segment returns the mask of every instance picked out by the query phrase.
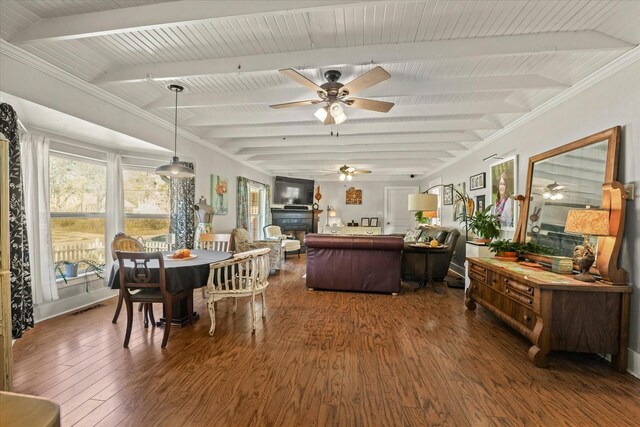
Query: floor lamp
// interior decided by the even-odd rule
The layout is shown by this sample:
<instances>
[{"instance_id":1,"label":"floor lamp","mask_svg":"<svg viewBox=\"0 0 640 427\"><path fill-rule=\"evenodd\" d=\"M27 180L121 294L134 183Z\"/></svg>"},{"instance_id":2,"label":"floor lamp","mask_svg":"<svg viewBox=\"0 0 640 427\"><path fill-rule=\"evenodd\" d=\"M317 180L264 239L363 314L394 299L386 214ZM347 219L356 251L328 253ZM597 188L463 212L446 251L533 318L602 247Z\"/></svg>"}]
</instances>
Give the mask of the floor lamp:
<instances>
[{"instance_id":1,"label":"floor lamp","mask_svg":"<svg viewBox=\"0 0 640 427\"><path fill-rule=\"evenodd\" d=\"M446 184L438 184L429 188L421 194L427 194L431 190L435 188L441 187L445 187L451 185L452 190L458 195L465 205L463 211L463 219L465 231L465 242L469 240L468 237L467 214L467 208L466 204L468 197L459 192L452 184L444 185ZM436 197L436 204L437 202L437 195L431 195ZM437 206L436 209L437 211Z\"/></svg>"}]
</instances>

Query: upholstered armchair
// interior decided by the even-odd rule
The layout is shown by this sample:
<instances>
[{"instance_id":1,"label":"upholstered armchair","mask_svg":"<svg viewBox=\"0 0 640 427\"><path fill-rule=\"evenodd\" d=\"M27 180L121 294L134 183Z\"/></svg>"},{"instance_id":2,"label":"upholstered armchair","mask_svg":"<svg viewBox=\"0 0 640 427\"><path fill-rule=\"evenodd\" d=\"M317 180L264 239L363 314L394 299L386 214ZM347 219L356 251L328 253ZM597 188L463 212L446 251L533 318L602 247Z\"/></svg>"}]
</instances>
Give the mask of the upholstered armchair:
<instances>
[{"instance_id":1,"label":"upholstered armchair","mask_svg":"<svg viewBox=\"0 0 640 427\"><path fill-rule=\"evenodd\" d=\"M264 231L266 240L276 240L280 241L283 248L284 254L284 260L286 260L286 254L289 252L297 252L299 258L300 255L301 245L300 240L293 239L283 234L280 227L275 225L269 225L264 227Z\"/></svg>"},{"instance_id":2,"label":"upholstered armchair","mask_svg":"<svg viewBox=\"0 0 640 427\"><path fill-rule=\"evenodd\" d=\"M269 264L272 271L280 269L283 261L283 254L281 240L263 241L253 241L248 231L242 228L236 228L232 230L231 237L231 250L238 252L245 252L256 249L265 248L269 248L272 250L269 254Z\"/></svg>"}]
</instances>

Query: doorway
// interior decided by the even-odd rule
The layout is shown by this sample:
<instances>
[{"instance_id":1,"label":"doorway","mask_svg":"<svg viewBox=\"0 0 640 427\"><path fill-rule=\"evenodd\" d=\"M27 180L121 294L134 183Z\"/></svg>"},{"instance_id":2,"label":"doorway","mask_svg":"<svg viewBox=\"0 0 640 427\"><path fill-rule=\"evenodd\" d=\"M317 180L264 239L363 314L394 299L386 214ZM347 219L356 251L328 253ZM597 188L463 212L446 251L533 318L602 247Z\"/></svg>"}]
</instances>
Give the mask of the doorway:
<instances>
[{"instance_id":1,"label":"doorway","mask_svg":"<svg viewBox=\"0 0 640 427\"><path fill-rule=\"evenodd\" d=\"M408 198L409 194L414 194L419 192L419 186L404 186L400 187L384 187L384 234L401 233L406 233L409 229L413 227L415 221L412 213L408 211Z\"/></svg>"}]
</instances>

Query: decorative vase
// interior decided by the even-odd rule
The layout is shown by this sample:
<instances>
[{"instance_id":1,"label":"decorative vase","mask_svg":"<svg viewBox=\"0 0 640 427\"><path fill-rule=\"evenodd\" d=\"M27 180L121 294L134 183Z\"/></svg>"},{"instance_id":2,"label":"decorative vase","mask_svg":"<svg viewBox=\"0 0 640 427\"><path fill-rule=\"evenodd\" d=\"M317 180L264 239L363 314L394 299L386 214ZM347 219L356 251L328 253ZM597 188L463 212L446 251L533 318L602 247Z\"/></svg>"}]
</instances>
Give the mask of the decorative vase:
<instances>
[{"instance_id":1,"label":"decorative vase","mask_svg":"<svg viewBox=\"0 0 640 427\"><path fill-rule=\"evenodd\" d=\"M514 251L499 251L496 253L496 257L499 258L506 260L517 260L517 253Z\"/></svg>"}]
</instances>

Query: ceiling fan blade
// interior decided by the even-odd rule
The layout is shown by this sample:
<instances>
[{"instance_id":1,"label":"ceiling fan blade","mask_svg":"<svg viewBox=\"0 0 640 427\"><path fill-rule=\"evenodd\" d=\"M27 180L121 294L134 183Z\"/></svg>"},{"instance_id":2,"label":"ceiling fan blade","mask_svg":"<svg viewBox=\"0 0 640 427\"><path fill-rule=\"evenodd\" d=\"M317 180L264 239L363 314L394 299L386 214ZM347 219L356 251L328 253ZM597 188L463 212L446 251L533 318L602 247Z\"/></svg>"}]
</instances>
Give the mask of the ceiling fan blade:
<instances>
[{"instance_id":1,"label":"ceiling fan blade","mask_svg":"<svg viewBox=\"0 0 640 427\"><path fill-rule=\"evenodd\" d=\"M303 106L317 104L321 102L320 100L306 100L302 101L293 102L278 104L270 105L271 108L277 109Z\"/></svg>"},{"instance_id":2,"label":"ceiling fan blade","mask_svg":"<svg viewBox=\"0 0 640 427\"><path fill-rule=\"evenodd\" d=\"M341 92L348 92L348 94L354 94L383 81L391 77L389 73L381 67L378 66L366 73L358 77L345 85L341 88Z\"/></svg>"},{"instance_id":3,"label":"ceiling fan blade","mask_svg":"<svg viewBox=\"0 0 640 427\"><path fill-rule=\"evenodd\" d=\"M351 173L354 174L369 174L372 172L369 170L355 170L355 171Z\"/></svg>"},{"instance_id":4,"label":"ceiling fan blade","mask_svg":"<svg viewBox=\"0 0 640 427\"><path fill-rule=\"evenodd\" d=\"M387 102L368 99L358 98L351 98L344 101L349 107L368 110L387 113L394 105L394 103Z\"/></svg>"},{"instance_id":5,"label":"ceiling fan blade","mask_svg":"<svg viewBox=\"0 0 640 427\"><path fill-rule=\"evenodd\" d=\"M308 79L304 76L293 69L289 68L290 69L284 69L278 70L282 73L288 77L293 80L316 93L320 92L326 94L326 91L312 81Z\"/></svg>"}]
</instances>

